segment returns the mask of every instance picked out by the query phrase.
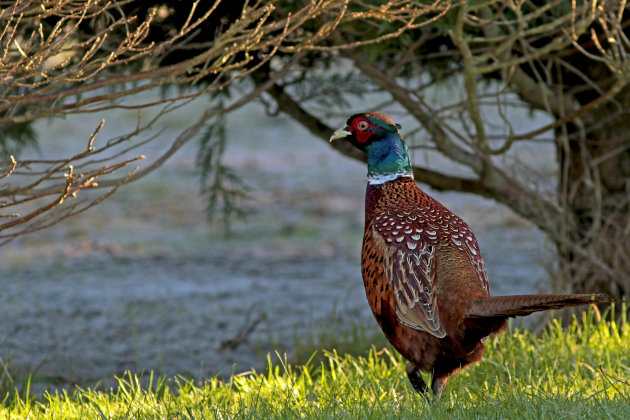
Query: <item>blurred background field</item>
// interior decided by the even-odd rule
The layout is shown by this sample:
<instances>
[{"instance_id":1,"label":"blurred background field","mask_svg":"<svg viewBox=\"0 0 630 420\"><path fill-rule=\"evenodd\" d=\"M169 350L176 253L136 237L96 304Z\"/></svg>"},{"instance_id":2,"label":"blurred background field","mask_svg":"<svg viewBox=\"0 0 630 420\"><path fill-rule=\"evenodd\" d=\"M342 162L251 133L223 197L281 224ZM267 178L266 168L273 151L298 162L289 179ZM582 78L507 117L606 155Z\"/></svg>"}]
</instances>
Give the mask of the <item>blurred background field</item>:
<instances>
[{"instance_id":1,"label":"blurred background field","mask_svg":"<svg viewBox=\"0 0 630 420\"><path fill-rule=\"evenodd\" d=\"M363 223L364 165L342 156L286 118L266 116L261 107L253 104L227 116L230 141L224 159L250 187L250 199L243 203L247 218L234 221L229 232L206 219L205 200L199 193L199 175L195 162L197 144L188 144L158 170L126 186L95 208L43 231L18 238L0 250L0 356L16 372L34 373L34 383L65 385L90 382L129 370L170 375L182 374L199 379L264 367L267 352L287 352L290 359L308 357L315 348L350 345L358 340L382 339L365 300L359 265ZM549 247L539 231L499 204L469 194L429 192L469 223L481 243L494 294L517 294L544 290ZM40 150L29 150L26 155L62 156L84 147L86 139L100 120L100 116L88 114L37 122ZM147 166L173 137L203 110L203 102L199 100L162 120L158 139L136 152L147 155ZM134 126L137 116L134 112L110 111L96 143ZM345 119L341 117L331 125L340 125Z\"/></svg>"}]
</instances>

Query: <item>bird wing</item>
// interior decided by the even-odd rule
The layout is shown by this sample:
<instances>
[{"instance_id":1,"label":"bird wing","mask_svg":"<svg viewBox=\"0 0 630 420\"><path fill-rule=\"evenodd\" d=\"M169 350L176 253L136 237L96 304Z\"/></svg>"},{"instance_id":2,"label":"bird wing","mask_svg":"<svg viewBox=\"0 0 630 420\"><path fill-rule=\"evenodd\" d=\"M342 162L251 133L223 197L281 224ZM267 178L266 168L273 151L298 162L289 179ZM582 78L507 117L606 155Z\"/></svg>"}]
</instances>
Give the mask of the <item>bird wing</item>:
<instances>
[{"instance_id":1,"label":"bird wing","mask_svg":"<svg viewBox=\"0 0 630 420\"><path fill-rule=\"evenodd\" d=\"M446 336L445 330L440 320L436 289L436 260L435 255L438 242L437 231L411 216L387 212L375 218L373 229L373 236L376 242L383 252L383 260L384 274L391 284L396 304L396 314L399 321L406 326L429 333L439 338Z\"/></svg>"}]
</instances>

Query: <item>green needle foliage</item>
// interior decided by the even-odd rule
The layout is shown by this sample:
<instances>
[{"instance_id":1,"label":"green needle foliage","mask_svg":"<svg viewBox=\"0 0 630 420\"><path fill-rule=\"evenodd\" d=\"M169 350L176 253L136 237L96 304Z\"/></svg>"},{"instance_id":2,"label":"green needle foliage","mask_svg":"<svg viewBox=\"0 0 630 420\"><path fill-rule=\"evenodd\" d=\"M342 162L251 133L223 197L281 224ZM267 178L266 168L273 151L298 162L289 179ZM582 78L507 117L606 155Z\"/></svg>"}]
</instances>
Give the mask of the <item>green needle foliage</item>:
<instances>
[{"instance_id":1,"label":"green needle foliage","mask_svg":"<svg viewBox=\"0 0 630 420\"><path fill-rule=\"evenodd\" d=\"M206 213L209 220L221 222L226 232L230 231L231 223L234 218L241 218L245 217L245 211L240 206L241 202L247 198L249 190L241 178L230 168L223 163L223 158L228 139L228 131L224 115L218 115L208 123L199 141L196 163L200 171L200 192L207 197ZM223 100L219 100L218 108L224 108Z\"/></svg>"},{"instance_id":2,"label":"green needle foliage","mask_svg":"<svg viewBox=\"0 0 630 420\"><path fill-rule=\"evenodd\" d=\"M405 376L403 359L388 350L371 349L365 356L357 357L324 351L325 359L318 366L311 362L299 367L291 366L283 356L274 362L270 356L267 372L251 372L232 376L227 382L215 378L200 384L181 378L166 379L142 378L130 374L118 379L118 388L108 390L77 389L70 394L62 391L36 398L14 394L0 405L0 418L75 419L155 419L270 419L293 418L336 419L404 419L408 418L453 419L542 419L546 418L595 419L630 419L630 326L622 319L620 323L600 321L597 313L591 311L565 328L553 321L541 338L525 330L512 329L487 341L484 361L452 377L439 403L427 400L413 392Z\"/></svg>"}]
</instances>

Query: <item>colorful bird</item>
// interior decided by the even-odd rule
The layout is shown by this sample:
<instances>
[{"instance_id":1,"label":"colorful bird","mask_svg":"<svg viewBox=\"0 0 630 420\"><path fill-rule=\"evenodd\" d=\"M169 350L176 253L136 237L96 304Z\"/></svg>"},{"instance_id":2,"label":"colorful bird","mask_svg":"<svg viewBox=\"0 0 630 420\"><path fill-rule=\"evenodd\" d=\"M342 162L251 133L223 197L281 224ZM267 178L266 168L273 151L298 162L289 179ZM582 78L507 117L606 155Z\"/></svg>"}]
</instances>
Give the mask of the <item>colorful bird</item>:
<instances>
[{"instance_id":1,"label":"colorful bird","mask_svg":"<svg viewBox=\"0 0 630 420\"><path fill-rule=\"evenodd\" d=\"M504 328L509 317L522 316L538 311L577 305L610 301L606 295L592 294L548 294L492 297L484 261L474 234L465 222L419 188L415 183L407 147L400 132L400 126L384 114L372 112L352 115L347 121L346 127L335 131L330 140L345 139L367 154L368 172L365 211L365 226L361 259L362 274L368 302L377 321L387 338L408 362L406 372L414 390L424 394L428 389L419 371L432 373L431 388L435 398L439 398L449 377L460 369L481 359L486 337Z\"/></svg>"}]
</instances>

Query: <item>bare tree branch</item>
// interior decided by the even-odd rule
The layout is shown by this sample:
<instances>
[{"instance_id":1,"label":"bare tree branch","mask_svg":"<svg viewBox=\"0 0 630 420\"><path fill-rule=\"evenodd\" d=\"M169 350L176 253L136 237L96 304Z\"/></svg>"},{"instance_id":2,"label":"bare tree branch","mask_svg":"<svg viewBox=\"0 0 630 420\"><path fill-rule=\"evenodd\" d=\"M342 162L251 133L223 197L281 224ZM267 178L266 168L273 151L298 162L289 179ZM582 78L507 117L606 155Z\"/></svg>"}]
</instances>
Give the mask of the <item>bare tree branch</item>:
<instances>
[{"instance_id":1,"label":"bare tree branch","mask_svg":"<svg viewBox=\"0 0 630 420\"><path fill-rule=\"evenodd\" d=\"M282 86L274 84L268 91L276 102L280 110L291 117L314 135L342 154L357 160L366 161L365 155L346 142L327 142L334 128L328 126L319 119L307 111L286 92ZM477 194L491 198L491 192L484 188L478 180L453 176L424 168L414 166L414 175L419 182L425 183L435 189L445 191L456 191ZM257 75L257 80L261 87L266 80L260 71Z\"/></svg>"},{"instance_id":2,"label":"bare tree branch","mask_svg":"<svg viewBox=\"0 0 630 420\"><path fill-rule=\"evenodd\" d=\"M141 178L158 168L186 143L200 135L210 118L231 112L258 97L288 73L310 51L330 51L368 45L391 39L439 19L452 7L450 1L436 0L433 4L421 5L411 0L393 0L376 6L357 2L358 7L350 7L350 0L309 0L287 13L271 1L244 2L236 17L214 28L212 23L221 9L236 6L224 0L205 5L201 0L180 5L188 9L178 12L185 18L160 39L158 26L175 12L166 5L145 9L145 14L129 13L142 3L132 0L60 0L35 3L29 0L0 1L0 125L7 127L28 123L42 117L119 109L138 109L161 104L162 110L145 124L139 116L137 126L127 134L110 140L96 149L93 142L102 124L90 135L87 147L74 155L61 159L21 160L12 158L4 166L0 208L7 211L1 216L8 221L0 225L0 240L39 230L95 205L129 181ZM141 170L137 168L125 175L115 176L121 169L144 156L128 159L129 154L157 138L157 134L141 140L136 139L154 126L163 116L198 97L211 94L218 95L236 82L254 74L264 66L270 68L270 60L281 53L285 57L265 81L227 106L211 108L176 137L159 157ZM389 29L360 41L331 42L331 36L339 26L366 21L388 23ZM172 85L185 86L187 90L172 91L160 99L138 99L131 105L124 99L158 88ZM82 189L106 189L97 198L84 201L73 199ZM188 50L182 59L172 59L172 54ZM199 35L208 30L214 31L198 43Z\"/></svg>"}]
</instances>

